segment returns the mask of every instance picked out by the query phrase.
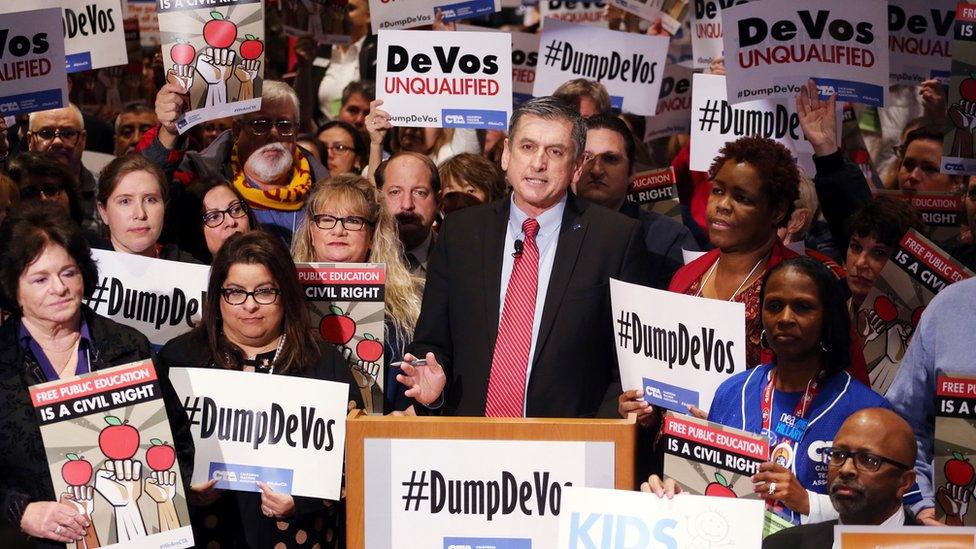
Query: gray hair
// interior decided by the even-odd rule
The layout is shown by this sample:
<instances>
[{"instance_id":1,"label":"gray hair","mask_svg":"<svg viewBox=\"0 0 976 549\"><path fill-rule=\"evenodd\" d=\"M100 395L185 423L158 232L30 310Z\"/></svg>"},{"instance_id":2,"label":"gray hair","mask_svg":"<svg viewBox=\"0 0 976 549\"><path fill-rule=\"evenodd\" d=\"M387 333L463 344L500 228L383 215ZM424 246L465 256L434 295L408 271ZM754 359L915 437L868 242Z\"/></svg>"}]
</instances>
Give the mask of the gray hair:
<instances>
[{"instance_id":1,"label":"gray hair","mask_svg":"<svg viewBox=\"0 0 976 549\"><path fill-rule=\"evenodd\" d=\"M284 82L271 80L265 80L262 84L262 100L267 101L290 101L294 110L296 121L300 116L299 100L297 94L293 88Z\"/></svg>"},{"instance_id":2,"label":"gray hair","mask_svg":"<svg viewBox=\"0 0 976 549\"><path fill-rule=\"evenodd\" d=\"M77 106L70 102L60 109L54 109L43 111L37 111L29 113L28 124L28 129L33 132L34 128L34 123L37 116L46 113L58 110L68 110L72 112L78 123L80 129L84 129L84 121L83 114Z\"/></svg>"},{"instance_id":3,"label":"gray hair","mask_svg":"<svg viewBox=\"0 0 976 549\"><path fill-rule=\"evenodd\" d=\"M509 125L509 136L514 138L519 123L522 117L528 115L535 116L547 120L554 120L570 122L571 127L571 135L574 146L574 158L580 158L585 150L586 138L586 125L578 110L564 101L553 96L546 96L531 99L521 104L513 110Z\"/></svg>"}]
</instances>

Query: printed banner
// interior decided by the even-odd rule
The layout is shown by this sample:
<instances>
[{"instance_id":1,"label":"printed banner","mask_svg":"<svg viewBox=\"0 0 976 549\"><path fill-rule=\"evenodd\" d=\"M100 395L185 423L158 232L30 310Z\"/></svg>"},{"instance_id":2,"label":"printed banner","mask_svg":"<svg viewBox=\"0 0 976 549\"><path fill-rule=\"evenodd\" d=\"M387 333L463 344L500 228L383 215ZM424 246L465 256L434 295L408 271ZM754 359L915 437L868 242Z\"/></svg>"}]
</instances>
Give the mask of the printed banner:
<instances>
[{"instance_id":1,"label":"printed banner","mask_svg":"<svg viewBox=\"0 0 976 549\"><path fill-rule=\"evenodd\" d=\"M816 79L819 92L823 98L836 92L838 101L849 101L879 107L886 104L889 74L888 47L888 25L885 19L887 1L881 0L861 0L853 11L849 0L820 0L815 3L796 3L765 0L722 9L723 36L729 100L733 103L769 98L788 97L791 101L812 76Z\"/></svg>"},{"instance_id":2,"label":"printed banner","mask_svg":"<svg viewBox=\"0 0 976 549\"><path fill-rule=\"evenodd\" d=\"M877 190L874 194L890 196L909 202L919 213L928 230L928 238L941 248L960 244L961 227L965 222L963 206L964 199L962 195L954 193L922 193L910 191L892 190Z\"/></svg>"},{"instance_id":3,"label":"printed banner","mask_svg":"<svg viewBox=\"0 0 976 549\"><path fill-rule=\"evenodd\" d=\"M386 377L384 354L385 328L385 264L350 263L340 264L318 263L296 263L298 275L305 293L312 320L323 340L335 346L346 360L362 395L366 412L382 415L384 402L383 395Z\"/></svg>"},{"instance_id":4,"label":"printed banner","mask_svg":"<svg viewBox=\"0 0 976 549\"><path fill-rule=\"evenodd\" d=\"M348 9L348 0L282 0L281 8L285 35L300 37L309 36L315 39L317 43L342 44L349 44L352 38L344 28L344 20Z\"/></svg>"},{"instance_id":5,"label":"printed banner","mask_svg":"<svg viewBox=\"0 0 976 549\"><path fill-rule=\"evenodd\" d=\"M856 327L864 342L863 350L872 389L884 396L898 370L899 366L923 312L934 296L950 284L972 277L973 273L952 259L948 254L914 230L910 230L901 240L891 257L875 280L857 314Z\"/></svg>"},{"instance_id":6,"label":"printed banner","mask_svg":"<svg viewBox=\"0 0 976 549\"><path fill-rule=\"evenodd\" d=\"M512 108L512 39L503 33L435 31L381 31L378 40L377 71L377 98L384 101L383 108L390 113L392 123L396 126L460 128L506 129Z\"/></svg>"},{"instance_id":7,"label":"printed banner","mask_svg":"<svg viewBox=\"0 0 976 549\"><path fill-rule=\"evenodd\" d=\"M260 493L257 482L263 482L277 492L338 501L341 492L345 438L345 420L349 392L346 384L316 379L211 368L172 368L169 373L171 381L186 411L195 447L195 453L192 483L204 483L216 478L216 488Z\"/></svg>"},{"instance_id":8,"label":"printed banner","mask_svg":"<svg viewBox=\"0 0 976 549\"><path fill-rule=\"evenodd\" d=\"M681 209L676 186L676 178L672 167L661 169L641 172L631 175L627 198L648 210L671 218L679 223L682 223Z\"/></svg>"},{"instance_id":9,"label":"printed banner","mask_svg":"<svg viewBox=\"0 0 976 549\"><path fill-rule=\"evenodd\" d=\"M834 525L834 539L839 549L902 549L909 548L968 549L976 546L976 528L917 526L890 527L886 526L856 526Z\"/></svg>"},{"instance_id":10,"label":"printed banner","mask_svg":"<svg viewBox=\"0 0 976 549\"><path fill-rule=\"evenodd\" d=\"M189 107L177 121L178 132L182 134L199 123L214 119L235 116L259 110L261 103L261 87L264 77L264 11L263 0L221 0L202 8L197 0L157 0L157 7L163 56L167 82L185 90Z\"/></svg>"},{"instance_id":11,"label":"printed banner","mask_svg":"<svg viewBox=\"0 0 976 549\"><path fill-rule=\"evenodd\" d=\"M956 0L888 0L888 21L890 68L890 84L918 85L923 81L934 77L936 73L949 73L952 57L951 46L953 23L955 14Z\"/></svg>"},{"instance_id":12,"label":"printed banner","mask_svg":"<svg viewBox=\"0 0 976 549\"><path fill-rule=\"evenodd\" d=\"M370 18L373 32L377 34L382 30L408 29L426 25L433 25L435 16L435 9L439 8L442 12L442 16L444 23L483 16L500 11L501 5L499 0L369 0Z\"/></svg>"},{"instance_id":13,"label":"printed banner","mask_svg":"<svg viewBox=\"0 0 976 549\"><path fill-rule=\"evenodd\" d=\"M40 10L0 14L0 84L0 116L11 117L38 111L60 108L68 103L67 79L65 67L61 60L64 56L65 46L61 31L60 11L54 7Z\"/></svg>"},{"instance_id":14,"label":"printed banner","mask_svg":"<svg viewBox=\"0 0 976 549\"><path fill-rule=\"evenodd\" d=\"M569 486L614 487L614 447L613 442L492 440L368 439L364 441L365 514L366 549L385 549L404 545L402 540L409 539L408 546L440 549L468 547L510 549L554 548L565 495Z\"/></svg>"},{"instance_id":15,"label":"printed banner","mask_svg":"<svg viewBox=\"0 0 976 549\"><path fill-rule=\"evenodd\" d=\"M662 441L664 449L664 474L681 485L682 492L698 495L735 498L758 499L758 495L754 492L751 477L758 472L758 466L769 459L769 438L686 415L678 415L670 411L665 413L662 429Z\"/></svg>"},{"instance_id":16,"label":"printed banner","mask_svg":"<svg viewBox=\"0 0 976 549\"><path fill-rule=\"evenodd\" d=\"M94 312L135 329L145 335L154 346L162 346L171 339L188 331L198 324L202 316L202 308L206 300L206 293L209 276L209 266L157 259L103 250L92 250L92 256L98 265L100 279L91 297L87 298L86 303ZM179 281L179 285L174 287L174 281Z\"/></svg>"},{"instance_id":17,"label":"printed banner","mask_svg":"<svg viewBox=\"0 0 976 549\"><path fill-rule=\"evenodd\" d=\"M940 372L936 381L936 412L934 444L934 485L937 517L949 526L976 526L976 514L973 510L973 496L976 489L976 412L976 376Z\"/></svg>"},{"instance_id":18,"label":"printed banner","mask_svg":"<svg viewBox=\"0 0 976 549\"><path fill-rule=\"evenodd\" d=\"M37 412L54 488L59 501L87 517L91 523L78 547L176 548L193 546L193 538L180 469L158 379L151 359L29 387L30 397Z\"/></svg>"},{"instance_id":19,"label":"printed banner","mask_svg":"<svg viewBox=\"0 0 976 549\"><path fill-rule=\"evenodd\" d=\"M156 0L126 0L126 17L137 17L139 21L139 26L140 42L141 46L148 48L155 48L160 46L159 24L156 12Z\"/></svg>"},{"instance_id":20,"label":"printed banner","mask_svg":"<svg viewBox=\"0 0 976 549\"><path fill-rule=\"evenodd\" d=\"M737 3L745 3L741 0L694 0L691 38L693 53L693 69L707 69L714 58L722 56L724 48L721 11Z\"/></svg>"},{"instance_id":21,"label":"printed banner","mask_svg":"<svg viewBox=\"0 0 976 549\"><path fill-rule=\"evenodd\" d=\"M533 93L536 97L549 95L567 80L582 78L598 81L606 87L614 107L639 115L654 115L659 96L669 41L665 36L652 36L595 28L589 25L572 24L557 20L548 20L541 37L539 49L542 62L537 69L537 77Z\"/></svg>"},{"instance_id":22,"label":"printed banner","mask_svg":"<svg viewBox=\"0 0 976 549\"><path fill-rule=\"evenodd\" d=\"M684 413L693 405L707 411L719 385L734 374L745 370L745 304L708 299L659 290L611 279L610 284L613 317L616 327L616 349L623 390L641 388L644 392L644 399L652 405Z\"/></svg>"},{"instance_id":23,"label":"printed banner","mask_svg":"<svg viewBox=\"0 0 976 549\"><path fill-rule=\"evenodd\" d=\"M707 498L703 496L680 494L671 499L661 498L653 494L630 491L574 487L564 490L564 510L560 517L558 547L576 549L603 547L671 547L675 548L718 547L733 549L754 549L762 546L763 501L729 498Z\"/></svg>"},{"instance_id":24,"label":"printed banner","mask_svg":"<svg viewBox=\"0 0 976 549\"><path fill-rule=\"evenodd\" d=\"M540 14L540 24L544 26L546 17L570 23L588 24L607 28L609 23L608 11L605 3L601 0L592 1L568 0L540 0L539 4Z\"/></svg>"},{"instance_id":25,"label":"printed banner","mask_svg":"<svg viewBox=\"0 0 976 549\"><path fill-rule=\"evenodd\" d=\"M666 64L655 115L646 118L646 125L644 141L648 142L654 139L680 134L689 134L691 130L691 118L692 86L693 70L684 66L673 64Z\"/></svg>"},{"instance_id":26,"label":"printed banner","mask_svg":"<svg viewBox=\"0 0 976 549\"><path fill-rule=\"evenodd\" d=\"M941 172L949 174L962 175L976 174L976 152L973 145L973 129L976 125L976 55L976 6L962 3L957 5L950 80L948 92L948 121L945 126L949 129L944 138Z\"/></svg>"},{"instance_id":27,"label":"printed banner","mask_svg":"<svg viewBox=\"0 0 976 549\"><path fill-rule=\"evenodd\" d=\"M539 35L534 33L512 32L512 69L513 103L517 105L531 98L535 81L539 46Z\"/></svg>"}]
</instances>

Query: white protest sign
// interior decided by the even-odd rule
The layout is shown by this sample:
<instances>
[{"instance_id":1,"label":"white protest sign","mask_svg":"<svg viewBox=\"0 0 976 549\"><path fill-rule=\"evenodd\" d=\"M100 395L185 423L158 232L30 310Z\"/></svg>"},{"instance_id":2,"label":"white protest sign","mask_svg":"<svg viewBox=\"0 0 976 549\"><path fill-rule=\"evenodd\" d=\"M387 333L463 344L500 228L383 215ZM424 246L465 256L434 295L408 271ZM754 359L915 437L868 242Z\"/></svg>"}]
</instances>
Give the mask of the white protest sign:
<instances>
[{"instance_id":1,"label":"white protest sign","mask_svg":"<svg viewBox=\"0 0 976 549\"><path fill-rule=\"evenodd\" d=\"M512 108L512 39L503 33L428 31L381 31L378 38L376 98L384 101L383 109L390 113L392 123L396 126L461 128L506 129Z\"/></svg>"},{"instance_id":2,"label":"white protest sign","mask_svg":"<svg viewBox=\"0 0 976 549\"><path fill-rule=\"evenodd\" d=\"M668 64L665 69L655 115L647 118L644 140L646 142L659 138L673 135L690 133L691 119L692 87L693 70L681 65Z\"/></svg>"},{"instance_id":3,"label":"white protest sign","mask_svg":"<svg viewBox=\"0 0 976 549\"><path fill-rule=\"evenodd\" d=\"M171 339L192 329L200 321L209 277L209 266L157 259L103 250L92 250L92 256L98 266L99 278L94 291L86 303L94 312L137 330L146 336L153 345L161 346Z\"/></svg>"},{"instance_id":4,"label":"white protest sign","mask_svg":"<svg viewBox=\"0 0 976 549\"><path fill-rule=\"evenodd\" d=\"M139 33L141 46L146 47L159 47L160 43L160 37L158 20L156 12L156 0L127 0L126 7L126 11L127 17L137 17L139 22Z\"/></svg>"},{"instance_id":5,"label":"white protest sign","mask_svg":"<svg viewBox=\"0 0 976 549\"><path fill-rule=\"evenodd\" d=\"M434 24L435 8L441 9L444 22L448 22L477 17L500 11L501 5L499 0L369 0L370 18L373 32L378 34L382 30L407 29Z\"/></svg>"},{"instance_id":6,"label":"white protest sign","mask_svg":"<svg viewBox=\"0 0 976 549\"><path fill-rule=\"evenodd\" d=\"M68 103L66 71L62 60L64 56L64 44L61 31L60 11L55 8L13 13L0 15L0 88L0 115L11 117L32 112L60 108Z\"/></svg>"},{"instance_id":7,"label":"white protest sign","mask_svg":"<svg viewBox=\"0 0 976 549\"><path fill-rule=\"evenodd\" d=\"M216 488L260 493L257 482L265 482L275 491L301 496L338 500L341 492L346 428L345 421L349 391L347 384L315 379L210 368L172 368L168 375L186 411L195 448L192 483L203 483L217 478Z\"/></svg>"},{"instance_id":8,"label":"white protest sign","mask_svg":"<svg viewBox=\"0 0 976 549\"><path fill-rule=\"evenodd\" d=\"M699 69L707 68L715 57L722 56L724 46L723 40L721 9L734 5L735 0L694 0L692 27L692 37L691 35L694 62L693 67Z\"/></svg>"},{"instance_id":9,"label":"white protest sign","mask_svg":"<svg viewBox=\"0 0 976 549\"><path fill-rule=\"evenodd\" d=\"M722 10L725 62L729 101L735 103L766 98L793 97L811 76L816 79L820 94L824 97L836 92L838 101L849 101L874 106L885 106L889 80L887 4L884 0L861 0L853 10L850 0L823 0L801 3L762 0L735 6Z\"/></svg>"},{"instance_id":10,"label":"white protest sign","mask_svg":"<svg viewBox=\"0 0 976 549\"><path fill-rule=\"evenodd\" d=\"M716 389L734 374L745 371L745 312L743 303L729 302L668 292L611 279L611 301L616 330L617 354L623 390L642 389L647 403L687 414L689 404L708 411Z\"/></svg>"},{"instance_id":11,"label":"white protest sign","mask_svg":"<svg viewBox=\"0 0 976 549\"><path fill-rule=\"evenodd\" d=\"M589 24L604 27L608 26L609 18L605 3L601 0L540 0L539 5L542 29L544 29L545 19L550 18L572 23Z\"/></svg>"},{"instance_id":12,"label":"white protest sign","mask_svg":"<svg viewBox=\"0 0 976 549\"><path fill-rule=\"evenodd\" d=\"M803 135L793 99L775 100L759 100L730 105L726 95L726 76L695 74L693 80L691 134L691 151L690 170L707 171L723 145L744 136L758 135L776 140L789 148L797 162L807 175L813 175L815 171L812 146ZM841 127L839 119L842 113L838 110L838 132Z\"/></svg>"},{"instance_id":13,"label":"white protest sign","mask_svg":"<svg viewBox=\"0 0 976 549\"><path fill-rule=\"evenodd\" d=\"M762 545L764 502L760 500L681 494L669 499L646 493L630 491L574 487L564 490L564 508L560 518L558 548L578 549L602 547L627 548L648 548L653 547L690 548L756 549Z\"/></svg>"},{"instance_id":14,"label":"white protest sign","mask_svg":"<svg viewBox=\"0 0 976 549\"><path fill-rule=\"evenodd\" d=\"M536 77L536 70L538 59L539 40L540 36L534 33L512 32L512 70L513 100L515 104L519 104L531 98Z\"/></svg>"},{"instance_id":15,"label":"white protest sign","mask_svg":"<svg viewBox=\"0 0 976 549\"><path fill-rule=\"evenodd\" d=\"M916 85L925 80L939 76L948 76L952 60L951 45L953 38L953 25L957 0L888 0L888 19L890 68L890 84Z\"/></svg>"},{"instance_id":16,"label":"white protest sign","mask_svg":"<svg viewBox=\"0 0 976 549\"><path fill-rule=\"evenodd\" d=\"M638 16L645 20L652 21L658 17L661 13L663 4L673 4L675 0L608 0L609 5ZM676 0L686 2L688 0Z\"/></svg>"},{"instance_id":17,"label":"white protest sign","mask_svg":"<svg viewBox=\"0 0 976 549\"><path fill-rule=\"evenodd\" d=\"M532 93L537 97L549 95L566 81L579 78L595 80L603 84L610 95L612 105L626 112L642 115L654 115L663 76L669 41L666 37L614 31L549 19L546 23L539 45L540 63L536 71L536 83Z\"/></svg>"},{"instance_id":18,"label":"white protest sign","mask_svg":"<svg viewBox=\"0 0 976 549\"><path fill-rule=\"evenodd\" d=\"M444 547L555 548L563 495L568 485L610 488L614 486L614 446L611 442L495 440L367 439L364 444L365 513L366 549L376 549L403 546L403 540L410 540L409 547Z\"/></svg>"}]
</instances>

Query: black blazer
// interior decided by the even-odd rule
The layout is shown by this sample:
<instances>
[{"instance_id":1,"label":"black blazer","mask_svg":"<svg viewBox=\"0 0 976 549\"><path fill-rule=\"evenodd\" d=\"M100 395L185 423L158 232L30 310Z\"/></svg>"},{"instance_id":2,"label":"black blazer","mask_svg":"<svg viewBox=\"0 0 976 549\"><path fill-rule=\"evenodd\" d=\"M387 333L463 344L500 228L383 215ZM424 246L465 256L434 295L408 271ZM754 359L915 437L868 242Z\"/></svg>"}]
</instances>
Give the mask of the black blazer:
<instances>
[{"instance_id":1,"label":"black blazer","mask_svg":"<svg viewBox=\"0 0 976 549\"><path fill-rule=\"evenodd\" d=\"M615 417L620 387L610 306L609 277L645 284L651 279L639 222L618 213L583 201L570 193L564 212L528 384L527 417ZM492 203L456 211L446 218L430 258L421 313L409 352L420 357L432 351L445 369L448 378L442 412L449 415L484 416L488 382L499 321L501 275L505 242L511 202L505 198Z\"/></svg>"},{"instance_id":2,"label":"black blazer","mask_svg":"<svg viewBox=\"0 0 976 549\"><path fill-rule=\"evenodd\" d=\"M796 526L776 533L766 538L763 542L762 549L830 549L834 540L834 526L838 525L838 520ZM904 526L911 526L919 525L915 518L908 513L904 511Z\"/></svg>"}]
</instances>

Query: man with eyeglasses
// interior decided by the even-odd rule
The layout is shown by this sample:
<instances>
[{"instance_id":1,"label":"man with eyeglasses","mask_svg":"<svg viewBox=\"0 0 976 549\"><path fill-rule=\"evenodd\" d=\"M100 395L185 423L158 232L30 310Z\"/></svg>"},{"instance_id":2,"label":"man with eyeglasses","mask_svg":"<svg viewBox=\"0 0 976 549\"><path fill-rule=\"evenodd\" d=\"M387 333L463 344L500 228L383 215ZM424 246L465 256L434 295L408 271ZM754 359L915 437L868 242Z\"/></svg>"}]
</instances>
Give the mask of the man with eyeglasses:
<instances>
[{"instance_id":1,"label":"man with eyeglasses","mask_svg":"<svg viewBox=\"0 0 976 549\"><path fill-rule=\"evenodd\" d=\"M803 525L783 530L766 538L762 549L821 549L837 546L833 530L835 525L878 525L892 528L918 524L914 517L904 510L902 499L914 484L916 475L913 466L916 455L915 438L910 425L896 413L883 408L865 408L851 415L838 430L830 447L822 451L828 467L827 474L831 502L839 515L839 520Z\"/></svg>"},{"instance_id":2,"label":"man with eyeglasses","mask_svg":"<svg viewBox=\"0 0 976 549\"><path fill-rule=\"evenodd\" d=\"M116 118L115 125L115 156L121 156L134 151L141 138L145 134L157 124L157 118L153 110L143 105L134 105L124 109Z\"/></svg>"}]
</instances>

